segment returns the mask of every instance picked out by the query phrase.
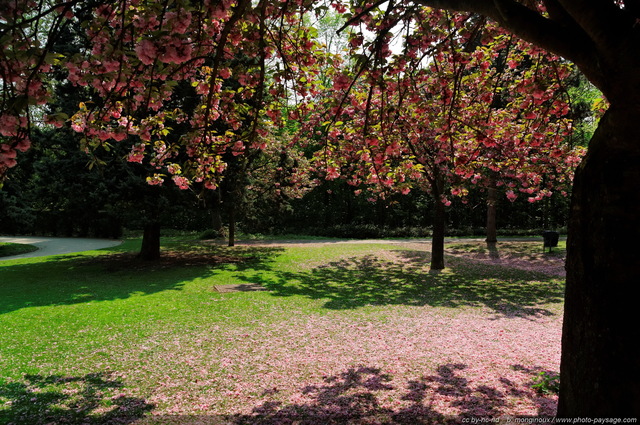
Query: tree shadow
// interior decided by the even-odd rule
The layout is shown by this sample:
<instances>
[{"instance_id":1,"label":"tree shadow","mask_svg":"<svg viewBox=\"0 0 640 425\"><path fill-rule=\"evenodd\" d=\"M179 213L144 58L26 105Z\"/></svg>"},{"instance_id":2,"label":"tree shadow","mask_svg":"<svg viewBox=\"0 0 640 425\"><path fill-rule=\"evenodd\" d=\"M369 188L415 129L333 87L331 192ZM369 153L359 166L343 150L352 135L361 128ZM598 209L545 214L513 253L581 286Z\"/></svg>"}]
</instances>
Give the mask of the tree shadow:
<instances>
[{"instance_id":1,"label":"tree shadow","mask_svg":"<svg viewBox=\"0 0 640 425\"><path fill-rule=\"evenodd\" d=\"M180 247L171 251L166 251L159 261L145 261L136 258L135 254L119 251L117 248L104 255L74 255L54 256L44 259L27 259L16 264L0 265L0 314L30 307L58 305L68 305L93 301L124 299L134 295L147 295L170 290L181 290L185 283L196 278L205 278L212 275L221 267L233 264L236 270L254 269L265 270L270 260L284 249L272 247L238 247L229 250L222 247L199 248L187 251Z\"/></svg>"},{"instance_id":2,"label":"tree shadow","mask_svg":"<svg viewBox=\"0 0 640 425\"><path fill-rule=\"evenodd\" d=\"M375 305L398 305L446 307L484 306L490 308L500 317L529 317L554 314L539 305L549 303L558 303L563 300L564 288L562 282L543 274L488 265L471 263L454 257L448 258L449 267L443 271L433 272L428 269L429 254L421 251L393 251L401 259L395 262L372 255L346 258L307 270L292 272L267 271L247 276L238 274L237 279L266 286L274 296L287 296L302 295L312 299L325 300L324 307L328 309L350 309Z\"/></svg>"},{"instance_id":3,"label":"tree shadow","mask_svg":"<svg viewBox=\"0 0 640 425\"><path fill-rule=\"evenodd\" d=\"M499 259L501 256L496 242L486 242L488 254L489 258L494 259Z\"/></svg>"},{"instance_id":4,"label":"tree shadow","mask_svg":"<svg viewBox=\"0 0 640 425\"><path fill-rule=\"evenodd\" d=\"M133 423L155 407L143 399L122 394L123 383L105 373L92 373L83 376L39 375L25 375L21 382L0 383L0 423L33 425L48 424L127 424Z\"/></svg>"},{"instance_id":5,"label":"tree shadow","mask_svg":"<svg viewBox=\"0 0 640 425\"><path fill-rule=\"evenodd\" d=\"M550 253L541 243L530 241L500 241L493 243L477 241L479 242L472 242L456 243L446 248L448 252L458 255L463 254L474 254L492 259L499 259L503 257L508 257L517 258L526 261L552 260L563 259L566 257L566 248L555 247Z\"/></svg>"},{"instance_id":6,"label":"tree shadow","mask_svg":"<svg viewBox=\"0 0 640 425\"><path fill-rule=\"evenodd\" d=\"M504 377L499 380L500 384L494 387L483 384L477 384L462 376L466 364L439 365L435 374L408 381L401 389L394 387L391 376L376 368L362 366L351 368L337 375L325 377L323 383L304 387L300 392L306 401L290 404L274 401L267 401L255 407L250 414L228 416L227 420L236 425L259 424L263 425L288 424L402 424L410 425L425 424L456 424L468 422L463 418L497 418L509 414L509 397L527 400L536 407L538 415L550 417L555 413L556 402L554 397L536 395L528 385L517 385ZM396 396L401 393L397 408L389 407L389 396ZM520 371L527 374L532 371L521 369ZM443 410L456 413L444 414Z\"/></svg>"}]
</instances>

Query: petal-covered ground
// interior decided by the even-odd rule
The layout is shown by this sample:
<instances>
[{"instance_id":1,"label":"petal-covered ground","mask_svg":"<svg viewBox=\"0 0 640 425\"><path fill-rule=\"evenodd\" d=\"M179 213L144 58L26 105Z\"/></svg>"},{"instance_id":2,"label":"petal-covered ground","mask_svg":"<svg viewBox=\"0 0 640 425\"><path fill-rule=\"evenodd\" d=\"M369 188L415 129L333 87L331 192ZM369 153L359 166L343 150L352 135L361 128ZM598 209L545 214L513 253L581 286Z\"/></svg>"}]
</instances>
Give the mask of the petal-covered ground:
<instances>
[{"instance_id":1,"label":"petal-covered ground","mask_svg":"<svg viewBox=\"0 0 640 425\"><path fill-rule=\"evenodd\" d=\"M448 256L448 268L438 274L428 270L427 245L320 246L311 245L268 251L276 260L256 261L258 250L251 251L252 262L228 261L203 271L205 258L167 255L163 264L136 269L149 281L136 283L138 292L132 292L131 260L118 254L100 261L79 259L72 263L82 275L86 294L64 304L58 290L54 305L20 309L6 316L7 329L18 334L25 318L60 316L65 328L54 328L46 322L30 322L41 341L25 339L15 353L27 351L26 344L47 347L48 354L35 351L23 360L0 360L31 372L0 385L0 403L14 423L262 424L452 424L514 416L551 417L556 411L557 395L533 386L544 377L555 377L559 369L563 280L529 270L519 271ZM255 288L262 285L267 291L216 292L215 287L226 284ZM67 264L58 263L44 272L75 270ZM120 292L102 292L120 283ZM189 269L196 278L182 280Z\"/></svg>"},{"instance_id":2,"label":"petal-covered ground","mask_svg":"<svg viewBox=\"0 0 640 425\"><path fill-rule=\"evenodd\" d=\"M556 376L559 369L562 319L559 303L553 307L517 306L507 296L488 305L449 309L427 305L382 307L374 314L365 310L360 314L345 315L338 311L320 314L300 314L286 321L262 323L258 320L250 329L215 329L215 333L224 333L229 350L204 352L193 345L179 357L175 357L175 348L166 353L167 369L176 370L180 365L199 370L201 374L197 382L180 382L181 391L166 393L160 390L148 401L168 407L163 413L177 415L213 415L226 423L255 423L276 424L299 423L458 423L464 418L496 418L504 416L554 416L557 400L556 394L536 391L532 386L542 375ZM394 251L380 251L374 260L368 257L348 264L344 262L310 266L317 276L327 280L326 286L330 287L335 275L320 272L327 268L382 267L403 262L405 274L414 271L403 256ZM189 346L189 337L175 341L174 346ZM223 365L222 370L210 371L210 364ZM545 272L550 262L544 261L538 265ZM528 270L535 269L535 262L530 262ZM331 289L321 293L330 298ZM509 266L505 259L500 266Z\"/></svg>"},{"instance_id":3,"label":"petal-covered ground","mask_svg":"<svg viewBox=\"0 0 640 425\"><path fill-rule=\"evenodd\" d=\"M156 361L166 363L167 379L147 401L165 407L161 413L179 415L219 415L235 422L252 423L259 419L264 423L325 423L345 421L352 423L416 423L445 420L454 422L461 417L497 417L505 415L554 415L557 397L550 395L541 395L531 387L539 373L557 371L559 366L561 320L559 316L519 317L496 316L494 312L473 310L453 315L444 315L427 307L386 314L377 321L367 317L346 320L342 315L321 315L304 317L277 324L265 324L262 331L223 330L230 349L218 351L204 350L187 337L178 339ZM184 368L195 370L199 379L181 380L178 371ZM222 365L221 369L211 370L211 364Z\"/></svg>"}]
</instances>

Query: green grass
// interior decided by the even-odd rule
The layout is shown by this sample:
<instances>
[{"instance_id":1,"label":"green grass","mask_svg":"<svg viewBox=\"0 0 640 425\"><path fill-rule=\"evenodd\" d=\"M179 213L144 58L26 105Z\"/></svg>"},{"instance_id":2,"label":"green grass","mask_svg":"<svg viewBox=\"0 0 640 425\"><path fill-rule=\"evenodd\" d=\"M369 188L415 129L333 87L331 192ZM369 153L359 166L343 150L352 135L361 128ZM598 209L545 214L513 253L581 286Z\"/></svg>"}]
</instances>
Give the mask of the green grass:
<instances>
[{"instance_id":1,"label":"green grass","mask_svg":"<svg viewBox=\"0 0 640 425\"><path fill-rule=\"evenodd\" d=\"M18 255L35 251L39 248L35 246L27 244L7 243L0 243L0 257Z\"/></svg>"},{"instance_id":2,"label":"green grass","mask_svg":"<svg viewBox=\"0 0 640 425\"><path fill-rule=\"evenodd\" d=\"M178 368L167 360L179 344L196 345L206 351L234 350L236 342L225 337L225 330L243 328L248 332L308 315L338 315L346 319L363 315L378 319L391 312L410 315L413 308L436 308L453 315L459 309L482 309L507 318L557 314L562 303L563 281L538 273L469 263L459 258L448 258L449 268L437 273L428 271L429 254L409 246L370 243L354 244L304 244L294 247L262 246L237 246L232 248L201 244L176 237L163 239L164 250L173 252L160 261L147 263L135 260L132 255L139 247L140 240L129 240L119 247L80 254L5 261L0 263L0 422L45 423L57 420L65 423L104 422L112 418L134 418L155 407L145 401L163 379L197 380L197 372L184 365ZM220 293L213 290L215 285L245 283L262 284L269 292ZM211 364L213 372L222 366Z\"/></svg>"},{"instance_id":3,"label":"green grass","mask_svg":"<svg viewBox=\"0 0 640 425\"><path fill-rule=\"evenodd\" d=\"M503 251L513 257L530 258L561 257L566 256L566 240L558 240L558 247L548 248L544 248L542 240L538 242L526 241L498 241L495 247L490 247L484 242L473 242L453 243L446 246L452 252L459 252L481 254L489 255L499 253Z\"/></svg>"}]
</instances>

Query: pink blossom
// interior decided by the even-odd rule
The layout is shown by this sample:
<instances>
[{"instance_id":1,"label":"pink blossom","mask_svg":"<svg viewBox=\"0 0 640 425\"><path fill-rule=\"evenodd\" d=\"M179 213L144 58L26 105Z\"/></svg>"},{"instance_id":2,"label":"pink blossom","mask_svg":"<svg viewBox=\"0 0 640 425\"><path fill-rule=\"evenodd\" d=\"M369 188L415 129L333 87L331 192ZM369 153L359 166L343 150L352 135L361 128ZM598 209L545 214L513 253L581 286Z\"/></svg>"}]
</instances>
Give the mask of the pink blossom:
<instances>
[{"instance_id":1,"label":"pink blossom","mask_svg":"<svg viewBox=\"0 0 640 425\"><path fill-rule=\"evenodd\" d=\"M0 135L8 137L16 135L16 131L19 124L18 118L16 116L7 114L2 114L0 117Z\"/></svg>"},{"instance_id":2,"label":"pink blossom","mask_svg":"<svg viewBox=\"0 0 640 425\"><path fill-rule=\"evenodd\" d=\"M74 120L71 125L71 127L74 131L79 132L83 132L85 128L86 124L84 120Z\"/></svg>"},{"instance_id":3,"label":"pink blossom","mask_svg":"<svg viewBox=\"0 0 640 425\"><path fill-rule=\"evenodd\" d=\"M133 146L127 158L128 162L133 162L142 163L144 157L145 145L143 144L138 144Z\"/></svg>"},{"instance_id":4,"label":"pink blossom","mask_svg":"<svg viewBox=\"0 0 640 425\"><path fill-rule=\"evenodd\" d=\"M541 99L544 97L545 93L543 90L537 89L533 91L533 95L534 99Z\"/></svg>"},{"instance_id":5,"label":"pink blossom","mask_svg":"<svg viewBox=\"0 0 640 425\"><path fill-rule=\"evenodd\" d=\"M116 141L121 141L127 138L127 134L123 131L118 131L111 133L111 137Z\"/></svg>"},{"instance_id":6,"label":"pink blossom","mask_svg":"<svg viewBox=\"0 0 640 425\"><path fill-rule=\"evenodd\" d=\"M351 82L351 78L344 74L338 74L338 75L334 77L333 85L333 89L336 90L342 90L346 89L350 86Z\"/></svg>"},{"instance_id":7,"label":"pink blossom","mask_svg":"<svg viewBox=\"0 0 640 425\"><path fill-rule=\"evenodd\" d=\"M332 180L337 178L340 176L340 172L338 168L334 166L330 166L328 167L327 168L327 179Z\"/></svg>"},{"instance_id":8,"label":"pink blossom","mask_svg":"<svg viewBox=\"0 0 640 425\"><path fill-rule=\"evenodd\" d=\"M221 78L226 79L230 78L232 74L231 70L227 67L223 67L225 68L221 68L218 73Z\"/></svg>"},{"instance_id":9,"label":"pink blossom","mask_svg":"<svg viewBox=\"0 0 640 425\"><path fill-rule=\"evenodd\" d=\"M17 161L9 156L8 153L0 153L0 171L2 167L10 168L14 167L17 163Z\"/></svg>"},{"instance_id":10,"label":"pink blossom","mask_svg":"<svg viewBox=\"0 0 640 425\"><path fill-rule=\"evenodd\" d=\"M118 70L120 67L120 62L113 60L105 60L102 64L105 70L105 72L112 72Z\"/></svg>"},{"instance_id":11,"label":"pink blossom","mask_svg":"<svg viewBox=\"0 0 640 425\"><path fill-rule=\"evenodd\" d=\"M136 53L141 62L146 65L152 65L158 54L158 50L154 43L147 39L143 39L135 48Z\"/></svg>"},{"instance_id":12,"label":"pink blossom","mask_svg":"<svg viewBox=\"0 0 640 425\"><path fill-rule=\"evenodd\" d=\"M15 147L15 149L21 152L25 152L31 147L31 143L30 139L26 136L25 136L20 139L19 140Z\"/></svg>"},{"instance_id":13,"label":"pink blossom","mask_svg":"<svg viewBox=\"0 0 640 425\"><path fill-rule=\"evenodd\" d=\"M165 63L169 63L180 64L185 62L191 59L192 52L192 48L191 43L178 41L168 42L162 48L157 51L157 55L160 60Z\"/></svg>"},{"instance_id":14,"label":"pink blossom","mask_svg":"<svg viewBox=\"0 0 640 425\"><path fill-rule=\"evenodd\" d=\"M171 178L174 182L180 189L185 190L189 188L189 183L188 179L182 176L176 175L175 175Z\"/></svg>"},{"instance_id":15,"label":"pink blossom","mask_svg":"<svg viewBox=\"0 0 640 425\"><path fill-rule=\"evenodd\" d=\"M339 2L334 2L330 5L339 13L344 13L347 9L346 7L343 3Z\"/></svg>"}]
</instances>

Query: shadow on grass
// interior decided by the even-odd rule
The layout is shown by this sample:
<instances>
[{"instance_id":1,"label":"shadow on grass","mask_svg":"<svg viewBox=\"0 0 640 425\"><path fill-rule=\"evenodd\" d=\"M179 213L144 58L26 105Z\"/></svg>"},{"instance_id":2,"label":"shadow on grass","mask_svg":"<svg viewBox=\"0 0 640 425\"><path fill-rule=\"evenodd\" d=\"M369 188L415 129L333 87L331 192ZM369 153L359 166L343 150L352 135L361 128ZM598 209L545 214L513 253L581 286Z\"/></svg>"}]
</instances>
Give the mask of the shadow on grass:
<instances>
[{"instance_id":1,"label":"shadow on grass","mask_svg":"<svg viewBox=\"0 0 640 425\"><path fill-rule=\"evenodd\" d=\"M228 264L234 264L236 270L251 269L264 269L267 261L283 250L273 247L237 247L231 250L221 247L197 247L187 251L184 246L175 246L165 252L159 261L141 261L131 252L122 252L117 246L106 255L71 255L47 257L43 259L29 259L20 261L16 264L0 264L0 314L29 307L59 305L67 305L95 301L123 299L134 295L147 295L169 290L180 290L185 283L196 278L204 278L213 274L215 270Z\"/></svg>"},{"instance_id":2,"label":"shadow on grass","mask_svg":"<svg viewBox=\"0 0 640 425\"><path fill-rule=\"evenodd\" d=\"M554 314L540 305L562 302L564 293L563 282L543 274L469 262L458 258L448 258L448 268L440 272L428 271L429 254L421 251L395 251L400 260L388 261L373 255L348 258L310 269L294 272L272 271L250 275L237 275L238 279L265 286L276 296L287 296L300 295L315 299L326 300L324 307L330 309L350 309L373 305L403 305L445 307L485 306L491 309L501 317L526 317Z\"/></svg>"},{"instance_id":3,"label":"shadow on grass","mask_svg":"<svg viewBox=\"0 0 640 425\"><path fill-rule=\"evenodd\" d=\"M402 389L400 406L396 408L385 406L384 400L389 398L384 392L397 391L391 383L392 377L376 368L368 367L352 368L338 375L325 378L323 383L302 388L301 394L307 401L287 405L277 402L266 402L255 408L251 414L228 417L235 424L260 424L264 425L292 423L301 424L366 424L376 423L385 424L457 424L467 422L462 418L498 418L511 410L510 399L528 400L536 409L539 416L552 416L555 412L555 401L553 397L541 395L532 390L530 385L516 384L505 378L500 379L500 385L492 386L474 383L463 376L465 364L444 364L437 368L436 374L409 381ZM448 408L458 413L455 417L440 412ZM523 369L513 368L528 375L526 379L531 379L533 372Z\"/></svg>"},{"instance_id":4,"label":"shadow on grass","mask_svg":"<svg viewBox=\"0 0 640 425\"><path fill-rule=\"evenodd\" d=\"M517 258L528 261L562 259L566 257L566 248L562 247L556 247L550 252L548 248L544 248L541 243L533 242L500 241L496 243L476 242L461 242L449 244L446 249L453 254L462 254L467 253L483 255L493 259L498 259L504 256Z\"/></svg>"},{"instance_id":5,"label":"shadow on grass","mask_svg":"<svg viewBox=\"0 0 640 425\"><path fill-rule=\"evenodd\" d=\"M82 376L59 376L25 375L23 381L0 384L0 423L37 425L46 424L130 424L142 417L147 412L153 409L153 405L140 398L122 395L123 386L122 382L103 373L93 373Z\"/></svg>"},{"instance_id":6,"label":"shadow on grass","mask_svg":"<svg viewBox=\"0 0 640 425\"><path fill-rule=\"evenodd\" d=\"M8 243L0 243L0 258L3 257L18 255L27 253L32 252L38 250L38 247L33 245L28 244Z\"/></svg>"}]
</instances>

